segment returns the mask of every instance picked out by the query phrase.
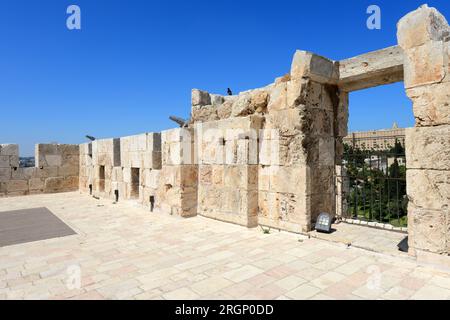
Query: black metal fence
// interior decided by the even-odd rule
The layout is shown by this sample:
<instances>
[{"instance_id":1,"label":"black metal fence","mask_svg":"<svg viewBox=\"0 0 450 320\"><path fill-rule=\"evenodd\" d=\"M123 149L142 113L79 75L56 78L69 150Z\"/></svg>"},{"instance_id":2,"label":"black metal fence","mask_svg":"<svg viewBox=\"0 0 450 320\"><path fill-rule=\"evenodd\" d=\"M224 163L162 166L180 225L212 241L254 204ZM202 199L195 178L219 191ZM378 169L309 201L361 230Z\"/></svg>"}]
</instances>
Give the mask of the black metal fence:
<instances>
[{"instance_id":1,"label":"black metal fence","mask_svg":"<svg viewBox=\"0 0 450 320\"><path fill-rule=\"evenodd\" d=\"M397 145L389 150L363 150L346 145L341 170L337 175L339 186L337 186L338 193L341 198L340 205L343 218L351 218L364 221L375 222L392 225L394 227L407 227L407 221L406 168L406 161L404 149L400 144Z\"/></svg>"}]
</instances>

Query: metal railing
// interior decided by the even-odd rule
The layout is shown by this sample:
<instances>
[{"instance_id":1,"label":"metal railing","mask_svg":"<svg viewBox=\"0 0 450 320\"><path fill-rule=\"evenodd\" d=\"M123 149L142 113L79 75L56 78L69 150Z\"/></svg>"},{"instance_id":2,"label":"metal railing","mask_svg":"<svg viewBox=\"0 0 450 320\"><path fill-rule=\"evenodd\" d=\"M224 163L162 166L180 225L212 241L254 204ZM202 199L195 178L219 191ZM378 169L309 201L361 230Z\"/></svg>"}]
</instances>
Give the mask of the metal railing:
<instances>
[{"instance_id":1,"label":"metal railing","mask_svg":"<svg viewBox=\"0 0 450 320\"><path fill-rule=\"evenodd\" d=\"M345 148L341 170L337 174L337 184L338 195L341 199L338 202L339 210L343 218L348 218L370 222L376 222L391 225L398 228L407 226L407 205L408 199L406 195L406 161L404 149L400 148L393 148L388 151L379 151L355 149L351 147Z\"/></svg>"}]
</instances>

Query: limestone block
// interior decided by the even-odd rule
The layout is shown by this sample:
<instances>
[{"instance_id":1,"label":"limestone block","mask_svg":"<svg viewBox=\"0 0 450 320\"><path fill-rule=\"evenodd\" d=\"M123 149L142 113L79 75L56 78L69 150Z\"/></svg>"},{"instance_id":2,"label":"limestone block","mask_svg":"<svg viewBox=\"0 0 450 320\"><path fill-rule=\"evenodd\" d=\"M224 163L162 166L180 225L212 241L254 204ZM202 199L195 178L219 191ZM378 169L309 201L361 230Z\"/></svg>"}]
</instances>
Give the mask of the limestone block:
<instances>
[{"instance_id":1,"label":"limestone block","mask_svg":"<svg viewBox=\"0 0 450 320\"><path fill-rule=\"evenodd\" d=\"M59 167L58 168L58 176L66 177L69 176L77 176L79 173L79 168L76 166L61 166Z\"/></svg>"},{"instance_id":2,"label":"limestone block","mask_svg":"<svg viewBox=\"0 0 450 320\"><path fill-rule=\"evenodd\" d=\"M80 152L80 148L79 145L75 144L59 144L58 147L59 152L63 155L68 155L79 156Z\"/></svg>"},{"instance_id":3,"label":"limestone block","mask_svg":"<svg viewBox=\"0 0 450 320\"><path fill-rule=\"evenodd\" d=\"M432 41L419 47L412 48L405 52L404 75L404 82L407 89L427 84L432 84L441 82L444 78L446 74L445 72L444 45L442 41Z\"/></svg>"},{"instance_id":4,"label":"limestone block","mask_svg":"<svg viewBox=\"0 0 450 320\"><path fill-rule=\"evenodd\" d=\"M90 153L89 143L84 143L79 145L79 149L80 155L89 155Z\"/></svg>"},{"instance_id":5,"label":"limestone block","mask_svg":"<svg viewBox=\"0 0 450 320\"><path fill-rule=\"evenodd\" d=\"M211 97L208 92L199 90L197 89L192 89L192 94L191 98L192 106L205 105L211 105Z\"/></svg>"},{"instance_id":6,"label":"limestone block","mask_svg":"<svg viewBox=\"0 0 450 320\"><path fill-rule=\"evenodd\" d=\"M441 254L444 253L448 253L446 245L446 241L448 230L447 219L448 211L437 210L419 209L409 205L408 214L413 220L413 227L412 234L413 232L412 244L414 249L423 250Z\"/></svg>"},{"instance_id":7,"label":"limestone block","mask_svg":"<svg viewBox=\"0 0 450 320\"><path fill-rule=\"evenodd\" d=\"M219 119L226 119L230 117L232 113L232 108L235 101L235 98L234 100L226 99L223 104L219 105L217 105L217 115Z\"/></svg>"},{"instance_id":8,"label":"limestone block","mask_svg":"<svg viewBox=\"0 0 450 320\"><path fill-rule=\"evenodd\" d=\"M248 93L241 93L238 97L238 98L234 103L232 107L232 111L231 116L234 117L246 116L250 114L254 113L255 109L251 109L251 95Z\"/></svg>"},{"instance_id":9,"label":"limestone block","mask_svg":"<svg viewBox=\"0 0 450 320\"><path fill-rule=\"evenodd\" d=\"M268 92L264 90L255 90L251 92L250 97L250 104L249 109L251 110L255 110L255 112L260 113L265 113L267 112L267 108L269 96Z\"/></svg>"},{"instance_id":10,"label":"limestone block","mask_svg":"<svg viewBox=\"0 0 450 320\"><path fill-rule=\"evenodd\" d=\"M399 45L405 50L411 48L420 46L425 44L431 40L442 40L446 35L447 37L450 30L447 22L444 16L434 8L430 8L426 4L416 10L408 14L399 21L397 25L397 36Z\"/></svg>"},{"instance_id":11,"label":"limestone block","mask_svg":"<svg viewBox=\"0 0 450 320\"><path fill-rule=\"evenodd\" d=\"M339 95L339 103L337 109L336 107L336 111L335 118L336 116L335 126L335 130L336 136L341 137L346 137L348 134L348 130L349 108L349 93L347 92L340 92Z\"/></svg>"},{"instance_id":12,"label":"limestone block","mask_svg":"<svg viewBox=\"0 0 450 320\"><path fill-rule=\"evenodd\" d=\"M20 161L19 156L11 156L9 157L10 165L10 166L14 168L18 168L20 164Z\"/></svg>"},{"instance_id":13,"label":"limestone block","mask_svg":"<svg viewBox=\"0 0 450 320\"><path fill-rule=\"evenodd\" d=\"M148 134L146 133L144 134L136 135L135 137L137 146L136 151L146 151L148 146Z\"/></svg>"},{"instance_id":14,"label":"limestone block","mask_svg":"<svg viewBox=\"0 0 450 320\"><path fill-rule=\"evenodd\" d=\"M273 112L270 112L266 118L266 129L278 129L280 136L293 136L302 132L302 127L304 120L302 115L299 109L288 109L284 110L277 111Z\"/></svg>"},{"instance_id":15,"label":"limestone block","mask_svg":"<svg viewBox=\"0 0 450 320\"><path fill-rule=\"evenodd\" d=\"M114 167L113 169L112 167L111 180L114 181L119 182L123 182L123 171L121 167Z\"/></svg>"},{"instance_id":16,"label":"limestone block","mask_svg":"<svg viewBox=\"0 0 450 320\"><path fill-rule=\"evenodd\" d=\"M10 162L10 156L0 156L0 168L9 168L11 167Z\"/></svg>"},{"instance_id":17,"label":"limestone block","mask_svg":"<svg viewBox=\"0 0 450 320\"><path fill-rule=\"evenodd\" d=\"M123 168L123 182L127 183L127 184L131 183L131 168Z\"/></svg>"},{"instance_id":18,"label":"limestone block","mask_svg":"<svg viewBox=\"0 0 450 320\"><path fill-rule=\"evenodd\" d=\"M212 105L217 106L222 104L226 101L225 100L224 96L215 94L210 94L211 102Z\"/></svg>"},{"instance_id":19,"label":"limestone block","mask_svg":"<svg viewBox=\"0 0 450 320\"><path fill-rule=\"evenodd\" d=\"M433 85L413 88L406 91L408 96L413 102L413 108L416 121L416 126L432 126L444 124L450 124L450 83L442 83Z\"/></svg>"},{"instance_id":20,"label":"limestone block","mask_svg":"<svg viewBox=\"0 0 450 320\"><path fill-rule=\"evenodd\" d=\"M438 170L423 170L411 169L407 171L407 192L410 202L417 208L421 208L435 210L442 210L448 208L450 205L450 171Z\"/></svg>"},{"instance_id":21,"label":"limestone block","mask_svg":"<svg viewBox=\"0 0 450 320\"><path fill-rule=\"evenodd\" d=\"M161 137L162 143L180 142L192 139L192 134L191 130L182 128L177 128L173 129L167 130L161 132Z\"/></svg>"},{"instance_id":22,"label":"limestone block","mask_svg":"<svg viewBox=\"0 0 450 320\"><path fill-rule=\"evenodd\" d=\"M42 154L39 156L38 165L40 167L48 167L61 166L62 162L62 156L60 155L46 154Z\"/></svg>"},{"instance_id":23,"label":"limestone block","mask_svg":"<svg viewBox=\"0 0 450 320\"><path fill-rule=\"evenodd\" d=\"M79 182L79 181L78 177L50 177L45 180L44 191L45 193L64 192L69 191L73 191L77 190Z\"/></svg>"},{"instance_id":24,"label":"limestone block","mask_svg":"<svg viewBox=\"0 0 450 320\"><path fill-rule=\"evenodd\" d=\"M259 167L258 165L258 190L265 191L269 191L270 189L270 178L272 174L276 173L276 171L272 170L271 166L260 165Z\"/></svg>"},{"instance_id":25,"label":"limestone block","mask_svg":"<svg viewBox=\"0 0 450 320\"><path fill-rule=\"evenodd\" d=\"M272 173L274 173L270 175L270 190L273 192L283 193L302 194L307 194L309 191L309 185L308 180L309 174L309 170L307 166L293 166L289 167L281 166L277 167L272 165Z\"/></svg>"},{"instance_id":26,"label":"limestone block","mask_svg":"<svg viewBox=\"0 0 450 320\"><path fill-rule=\"evenodd\" d=\"M161 170L151 170L149 179L148 183L148 187L155 189L157 189L159 185L160 178L160 174Z\"/></svg>"},{"instance_id":27,"label":"limestone block","mask_svg":"<svg viewBox=\"0 0 450 320\"><path fill-rule=\"evenodd\" d=\"M199 165L199 183L203 185L211 185L212 183L212 165Z\"/></svg>"},{"instance_id":28,"label":"limestone block","mask_svg":"<svg viewBox=\"0 0 450 320\"><path fill-rule=\"evenodd\" d=\"M129 162L124 164L124 166L127 166L135 168L142 168L143 166L143 156L140 152L132 151L134 152L129 152Z\"/></svg>"},{"instance_id":29,"label":"limestone block","mask_svg":"<svg viewBox=\"0 0 450 320\"><path fill-rule=\"evenodd\" d=\"M218 107L216 106L210 105L206 105L204 106L200 105L198 106L193 106L191 110L191 117L192 121L197 122L203 122L214 121L219 119L218 112Z\"/></svg>"},{"instance_id":30,"label":"limestone block","mask_svg":"<svg viewBox=\"0 0 450 320\"><path fill-rule=\"evenodd\" d=\"M29 190L32 191L40 190L43 191L45 182L45 179L41 178L33 178L28 181L29 185Z\"/></svg>"},{"instance_id":31,"label":"limestone block","mask_svg":"<svg viewBox=\"0 0 450 320\"><path fill-rule=\"evenodd\" d=\"M316 81L324 83L335 82L338 80L337 74L337 66L333 61L310 52L297 50L294 55L291 67L291 79L300 79L304 77L308 77Z\"/></svg>"},{"instance_id":32,"label":"limestone block","mask_svg":"<svg viewBox=\"0 0 450 320\"><path fill-rule=\"evenodd\" d=\"M309 83L309 80L302 78L298 79L294 79L286 83L286 107L289 108L294 108L299 106L300 104L304 103L304 97L306 90L307 87ZM279 106L281 106L283 101L281 99Z\"/></svg>"},{"instance_id":33,"label":"limestone block","mask_svg":"<svg viewBox=\"0 0 450 320\"><path fill-rule=\"evenodd\" d=\"M326 194L335 194L335 168L334 164L329 166L313 166L309 167L309 176L311 180L310 192L313 194L319 194L317 195Z\"/></svg>"},{"instance_id":34,"label":"limestone block","mask_svg":"<svg viewBox=\"0 0 450 320\"><path fill-rule=\"evenodd\" d=\"M148 151L144 153L143 154L143 166L144 168L157 169L157 170L161 169L162 161L162 155L160 151Z\"/></svg>"},{"instance_id":35,"label":"limestone block","mask_svg":"<svg viewBox=\"0 0 450 320\"><path fill-rule=\"evenodd\" d=\"M300 109L301 110L302 128L302 133L307 134L327 136L334 136L334 113L331 111L322 109L305 107Z\"/></svg>"},{"instance_id":36,"label":"limestone block","mask_svg":"<svg viewBox=\"0 0 450 320\"><path fill-rule=\"evenodd\" d=\"M147 150L150 151L161 151L161 134L159 133L148 133L147 142Z\"/></svg>"},{"instance_id":37,"label":"limestone block","mask_svg":"<svg viewBox=\"0 0 450 320\"><path fill-rule=\"evenodd\" d=\"M33 167L28 167L30 168L18 168L15 170L11 170L11 176L13 180L27 180L38 176L38 169ZM78 175L78 171L77 169L77 173Z\"/></svg>"},{"instance_id":38,"label":"limestone block","mask_svg":"<svg viewBox=\"0 0 450 320\"><path fill-rule=\"evenodd\" d=\"M11 180L11 168L0 168L0 182L6 182L10 180Z\"/></svg>"},{"instance_id":39,"label":"limestone block","mask_svg":"<svg viewBox=\"0 0 450 320\"><path fill-rule=\"evenodd\" d=\"M7 182L6 183L6 188L8 193L10 193L20 191L28 191L28 180L11 180Z\"/></svg>"},{"instance_id":40,"label":"limestone block","mask_svg":"<svg viewBox=\"0 0 450 320\"><path fill-rule=\"evenodd\" d=\"M0 156L19 156L19 146L16 144L0 144Z\"/></svg>"},{"instance_id":41,"label":"limestone block","mask_svg":"<svg viewBox=\"0 0 450 320\"><path fill-rule=\"evenodd\" d=\"M180 182L183 194L185 192L192 192L197 188L198 182L198 166L194 165L182 165L180 169Z\"/></svg>"},{"instance_id":42,"label":"limestone block","mask_svg":"<svg viewBox=\"0 0 450 320\"><path fill-rule=\"evenodd\" d=\"M34 178L39 178L56 177L58 174L58 167L44 167L41 169L42 168L38 168L36 169Z\"/></svg>"},{"instance_id":43,"label":"limestone block","mask_svg":"<svg viewBox=\"0 0 450 320\"><path fill-rule=\"evenodd\" d=\"M406 163L408 169L431 169L446 170L450 171L450 125L443 125L445 126L427 127L416 127L406 129Z\"/></svg>"},{"instance_id":44,"label":"limestone block","mask_svg":"<svg viewBox=\"0 0 450 320\"><path fill-rule=\"evenodd\" d=\"M288 83L284 82L283 82L274 86L270 93L269 101L268 104L267 108L269 112L275 111L279 111L288 108Z\"/></svg>"}]
</instances>

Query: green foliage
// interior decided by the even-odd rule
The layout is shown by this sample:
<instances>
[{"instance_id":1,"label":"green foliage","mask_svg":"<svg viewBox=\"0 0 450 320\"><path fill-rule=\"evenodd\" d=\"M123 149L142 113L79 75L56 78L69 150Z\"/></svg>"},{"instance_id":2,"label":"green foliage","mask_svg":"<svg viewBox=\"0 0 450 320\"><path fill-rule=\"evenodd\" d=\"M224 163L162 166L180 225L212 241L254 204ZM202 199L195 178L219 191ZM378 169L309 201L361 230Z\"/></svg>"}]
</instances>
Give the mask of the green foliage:
<instances>
[{"instance_id":1,"label":"green foliage","mask_svg":"<svg viewBox=\"0 0 450 320\"><path fill-rule=\"evenodd\" d=\"M384 223L389 223L395 226L402 227L407 225L407 218L406 173L406 167L399 164L399 159L404 160L404 148L397 140L394 147L389 150L383 151L363 150L346 145L344 147L344 159L350 190L347 200L349 214L355 218L372 221L376 221Z\"/></svg>"}]
</instances>

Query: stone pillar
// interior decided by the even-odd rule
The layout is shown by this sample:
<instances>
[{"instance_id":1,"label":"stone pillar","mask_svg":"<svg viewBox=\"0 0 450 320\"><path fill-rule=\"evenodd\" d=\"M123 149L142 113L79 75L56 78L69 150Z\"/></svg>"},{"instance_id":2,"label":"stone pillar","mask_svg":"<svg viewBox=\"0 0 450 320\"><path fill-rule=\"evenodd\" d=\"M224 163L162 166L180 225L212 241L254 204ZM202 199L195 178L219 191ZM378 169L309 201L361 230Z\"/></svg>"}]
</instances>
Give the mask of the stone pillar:
<instances>
[{"instance_id":1,"label":"stone pillar","mask_svg":"<svg viewBox=\"0 0 450 320\"><path fill-rule=\"evenodd\" d=\"M198 213L203 216L219 220L238 224L249 227L256 227L258 222L258 135L264 118L256 115L251 115L246 117L238 117L221 120L195 124L195 131L196 151L199 168L198 195Z\"/></svg>"},{"instance_id":2,"label":"stone pillar","mask_svg":"<svg viewBox=\"0 0 450 320\"><path fill-rule=\"evenodd\" d=\"M161 132L162 154L162 167L159 176L156 207L163 211L163 212L184 217L189 217L197 215L197 200L198 168L195 158L194 147L193 130L185 128L178 128Z\"/></svg>"},{"instance_id":3,"label":"stone pillar","mask_svg":"<svg viewBox=\"0 0 450 320\"><path fill-rule=\"evenodd\" d=\"M406 92L413 103L415 122L415 127L406 131L407 185L407 192L409 200L408 213L408 224L410 253L419 256L428 252L448 255L450 251L450 102L450 44L449 39L450 29L446 20L437 10L424 5L401 19L398 24L398 42L404 52L404 80Z\"/></svg>"},{"instance_id":4,"label":"stone pillar","mask_svg":"<svg viewBox=\"0 0 450 320\"><path fill-rule=\"evenodd\" d=\"M279 122L281 139L291 140L291 132L297 137L300 150L295 150L295 156L284 157L282 148L280 158L291 163L281 163L294 174L296 169L302 172L300 176L303 187L298 189L303 211L303 231L309 231L321 212L326 212L334 215L336 208L335 176L336 162L336 149L342 149L342 138L346 135L347 121L347 111L346 94L341 94L337 86L338 76L338 68L337 63L317 55L303 51L297 51L293 59L290 76L290 80L287 84L287 110L287 114L282 116L291 120ZM287 153L294 152L288 146Z\"/></svg>"}]
</instances>

